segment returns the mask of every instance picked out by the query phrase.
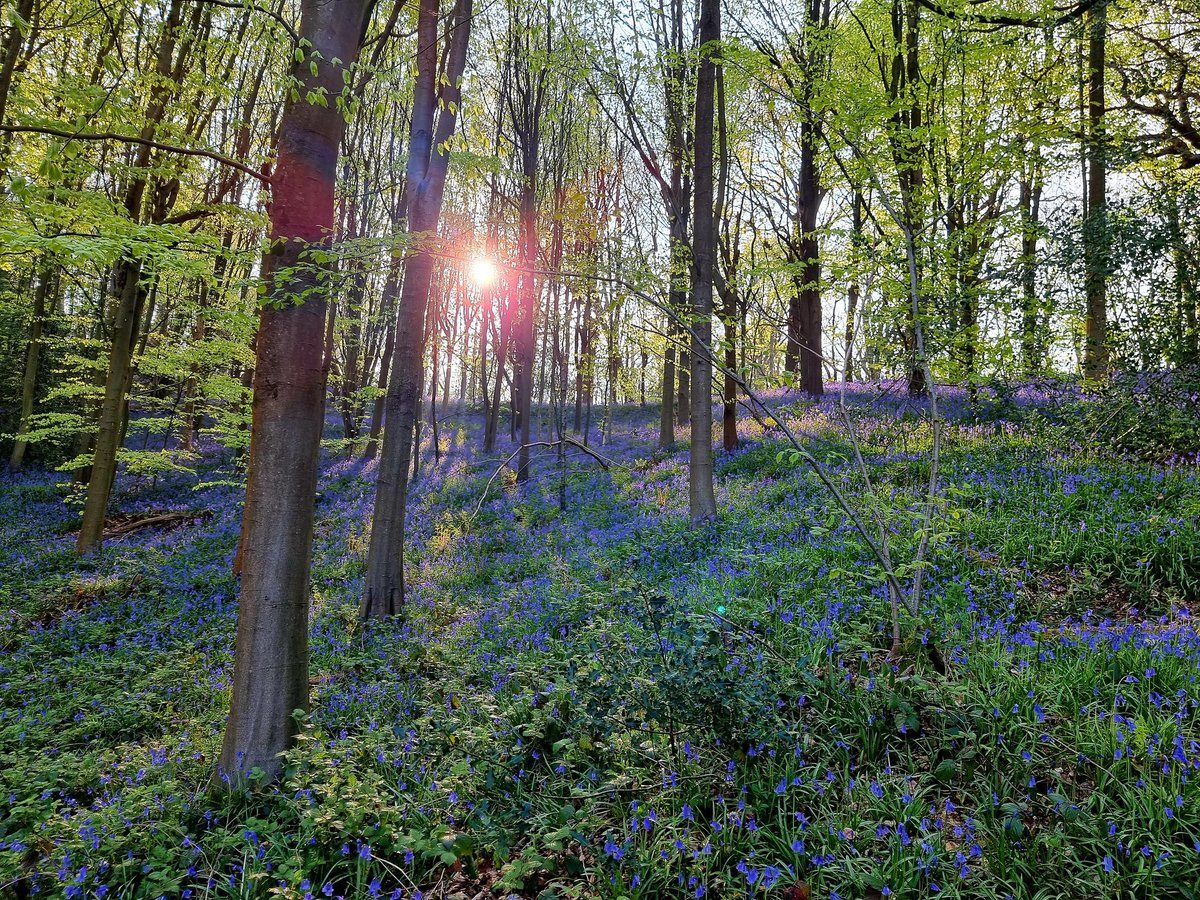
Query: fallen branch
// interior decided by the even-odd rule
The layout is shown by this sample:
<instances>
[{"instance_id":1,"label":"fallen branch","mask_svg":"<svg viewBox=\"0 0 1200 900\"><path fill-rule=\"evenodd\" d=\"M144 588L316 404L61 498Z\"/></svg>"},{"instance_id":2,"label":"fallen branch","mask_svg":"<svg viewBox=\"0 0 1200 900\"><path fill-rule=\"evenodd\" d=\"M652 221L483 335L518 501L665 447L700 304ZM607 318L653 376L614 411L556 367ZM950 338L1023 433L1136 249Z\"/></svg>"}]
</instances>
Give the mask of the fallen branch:
<instances>
[{"instance_id":1,"label":"fallen branch","mask_svg":"<svg viewBox=\"0 0 1200 900\"><path fill-rule=\"evenodd\" d=\"M185 524L211 518L213 514L210 510L193 511L185 510L158 514L124 523L104 531L103 538L112 538L126 535L143 528L164 526L174 524Z\"/></svg>"}]
</instances>

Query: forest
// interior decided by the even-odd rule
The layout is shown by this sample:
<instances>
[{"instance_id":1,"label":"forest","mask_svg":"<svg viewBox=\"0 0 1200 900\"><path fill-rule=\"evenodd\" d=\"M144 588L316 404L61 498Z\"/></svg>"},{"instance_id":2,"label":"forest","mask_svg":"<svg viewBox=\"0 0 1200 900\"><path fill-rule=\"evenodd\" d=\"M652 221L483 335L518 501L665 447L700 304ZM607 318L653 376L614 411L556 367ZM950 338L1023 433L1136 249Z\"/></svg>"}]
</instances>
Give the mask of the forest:
<instances>
[{"instance_id":1,"label":"forest","mask_svg":"<svg viewBox=\"0 0 1200 900\"><path fill-rule=\"evenodd\" d=\"M471 900L730 898L773 900L1200 898L1200 0L6 0L0 26L0 897Z\"/></svg>"}]
</instances>

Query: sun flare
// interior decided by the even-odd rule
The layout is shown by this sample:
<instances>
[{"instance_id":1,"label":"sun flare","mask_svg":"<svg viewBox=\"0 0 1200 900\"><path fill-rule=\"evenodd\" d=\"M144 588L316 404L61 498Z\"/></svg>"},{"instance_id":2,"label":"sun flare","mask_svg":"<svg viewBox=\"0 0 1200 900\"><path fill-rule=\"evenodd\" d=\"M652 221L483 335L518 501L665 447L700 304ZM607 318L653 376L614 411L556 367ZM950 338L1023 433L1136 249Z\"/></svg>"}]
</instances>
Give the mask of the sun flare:
<instances>
[{"instance_id":1,"label":"sun flare","mask_svg":"<svg viewBox=\"0 0 1200 900\"><path fill-rule=\"evenodd\" d=\"M487 287L493 284L497 278L497 269L495 263L486 258L479 257L472 260L470 264L470 274L473 281L481 287Z\"/></svg>"}]
</instances>

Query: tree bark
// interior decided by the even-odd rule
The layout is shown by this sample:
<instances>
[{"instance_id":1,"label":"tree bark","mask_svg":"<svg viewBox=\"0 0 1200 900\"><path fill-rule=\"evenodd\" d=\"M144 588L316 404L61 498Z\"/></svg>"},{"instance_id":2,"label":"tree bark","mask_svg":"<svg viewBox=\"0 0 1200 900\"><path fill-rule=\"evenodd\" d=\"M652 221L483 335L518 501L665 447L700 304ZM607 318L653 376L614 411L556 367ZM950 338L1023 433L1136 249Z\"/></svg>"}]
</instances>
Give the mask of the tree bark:
<instances>
[{"instance_id":1,"label":"tree bark","mask_svg":"<svg viewBox=\"0 0 1200 900\"><path fill-rule=\"evenodd\" d=\"M1043 187L1041 171L1040 148L1035 146L1032 151L1034 155L1022 177L1019 192L1019 203L1021 227L1021 278L1022 298L1021 353L1023 374L1028 378L1037 375L1043 368L1041 342L1039 338L1040 326L1039 304L1036 290L1037 280L1037 260L1040 226L1040 204Z\"/></svg>"},{"instance_id":2,"label":"tree bark","mask_svg":"<svg viewBox=\"0 0 1200 900\"><path fill-rule=\"evenodd\" d=\"M701 59L698 71L695 116L695 150L692 331L691 346L691 426L689 480L689 513L694 523L716 516L716 508L713 485L712 410L712 362L709 356L711 345L715 251L714 202L714 110L717 58L721 39L720 0L701 0L699 28Z\"/></svg>"},{"instance_id":3,"label":"tree bark","mask_svg":"<svg viewBox=\"0 0 1200 900\"><path fill-rule=\"evenodd\" d=\"M367 564L366 589L359 611L363 620L399 614L404 604L404 571L405 509L413 444L423 372L422 337L434 265L434 247L449 159L449 146L456 124L471 24L472 0L457 0L448 27L443 70L439 70L438 0L421 0L418 13L417 69L406 176L409 231L416 239L407 257L398 315L396 344L385 403L386 426L379 463L375 504Z\"/></svg>"},{"instance_id":4,"label":"tree bark","mask_svg":"<svg viewBox=\"0 0 1200 900\"><path fill-rule=\"evenodd\" d=\"M35 403L41 346L46 314L46 302L54 271L47 264L40 273L38 283L33 295L33 312L22 383L22 398L19 424L9 462L10 468L15 471L22 468L28 445L26 438L29 432Z\"/></svg>"},{"instance_id":5,"label":"tree bark","mask_svg":"<svg viewBox=\"0 0 1200 900\"><path fill-rule=\"evenodd\" d=\"M843 381L848 383L853 380L855 373L854 360L855 324L860 301L861 283L858 267L861 263L861 251L863 222L863 207L864 201L862 191L855 187L852 200L852 219L851 252L854 265L852 279L847 291L847 312L844 342Z\"/></svg>"},{"instance_id":6,"label":"tree bark","mask_svg":"<svg viewBox=\"0 0 1200 900\"><path fill-rule=\"evenodd\" d=\"M281 754L292 746L298 727L292 713L310 706L307 657L311 554L319 449L325 406L324 336L329 270L307 258L309 249L328 247L334 223L334 192L339 148L346 129L346 120L331 100L342 92L344 70L358 58L364 31L368 0L303 0L299 32L311 48L308 59L293 64L292 75L300 82L296 97L287 101L281 118L270 215L270 244L262 263L262 280L267 286L267 301L261 310L256 350L251 448L243 525L242 572L231 707L221 752L221 769L232 785L238 785L256 768L272 779L282 770ZM309 91L325 91L332 102L321 106L304 102Z\"/></svg>"},{"instance_id":7,"label":"tree bark","mask_svg":"<svg viewBox=\"0 0 1200 900\"><path fill-rule=\"evenodd\" d=\"M811 396L821 396L824 392L823 375L822 316L820 286L821 268L817 230L817 222L821 196L815 144L817 139L812 110L808 108L802 130L801 157L798 190L798 213L797 220L800 230L801 280L797 313L797 348L799 356L797 369L802 390Z\"/></svg>"},{"instance_id":8,"label":"tree bark","mask_svg":"<svg viewBox=\"0 0 1200 900\"><path fill-rule=\"evenodd\" d=\"M1105 121L1105 94L1107 15L1107 0L1101 0L1091 9L1088 45L1088 177L1086 186L1087 212L1084 224L1085 283L1085 321L1084 374L1088 379L1097 380L1107 377L1109 365L1107 338L1107 272L1109 264L1109 234L1106 195L1107 169L1107 141Z\"/></svg>"}]
</instances>

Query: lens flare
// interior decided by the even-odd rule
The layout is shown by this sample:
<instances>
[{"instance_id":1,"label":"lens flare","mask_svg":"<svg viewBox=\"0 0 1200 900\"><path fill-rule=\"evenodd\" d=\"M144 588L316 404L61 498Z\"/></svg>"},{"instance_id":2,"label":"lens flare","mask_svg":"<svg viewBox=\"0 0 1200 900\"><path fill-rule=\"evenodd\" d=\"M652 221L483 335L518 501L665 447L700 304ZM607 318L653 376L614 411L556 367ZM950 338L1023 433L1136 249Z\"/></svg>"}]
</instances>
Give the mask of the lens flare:
<instances>
[{"instance_id":1,"label":"lens flare","mask_svg":"<svg viewBox=\"0 0 1200 900\"><path fill-rule=\"evenodd\" d=\"M471 277L476 284L482 287L486 287L491 285L497 280L497 269L495 264L490 259L479 257L472 260L470 264L470 273Z\"/></svg>"}]
</instances>

